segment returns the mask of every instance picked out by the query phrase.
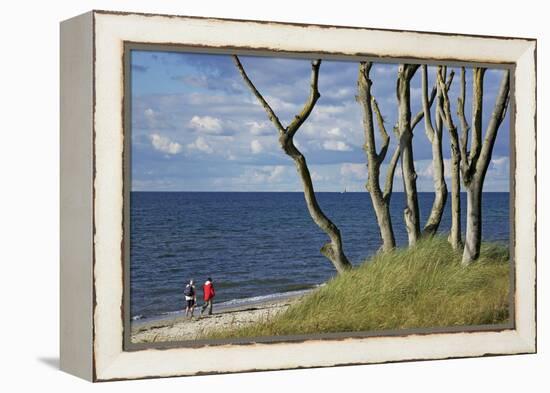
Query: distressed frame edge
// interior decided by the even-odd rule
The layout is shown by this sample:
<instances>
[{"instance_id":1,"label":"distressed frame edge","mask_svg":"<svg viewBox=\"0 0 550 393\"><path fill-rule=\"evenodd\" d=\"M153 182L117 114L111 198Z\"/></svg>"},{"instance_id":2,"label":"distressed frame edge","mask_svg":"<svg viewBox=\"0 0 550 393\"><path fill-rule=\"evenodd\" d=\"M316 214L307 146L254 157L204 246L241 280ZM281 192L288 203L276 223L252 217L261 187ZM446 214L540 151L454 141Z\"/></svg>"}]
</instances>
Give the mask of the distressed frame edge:
<instances>
[{"instance_id":1,"label":"distressed frame edge","mask_svg":"<svg viewBox=\"0 0 550 393\"><path fill-rule=\"evenodd\" d=\"M478 34L457 33L436 31L401 29L397 29L374 27L370 27L351 25L334 25L318 23L294 22L276 21L257 19L229 18L219 17L208 17L193 15L155 13L131 11L117 11L101 9L95 9L89 12L100 15L140 16L151 17L177 18L182 19L191 19L209 21L254 23L260 25L276 25L302 27L316 27L330 29L349 29L364 30L386 32L409 33L428 34L442 35L452 37L463 37L482 38L512 40L537 41L536 37L519 37L492 35Z\"/></svg>"},{"instance_id":2,"label":"distressed frame edge","mask_svg":"<svg viewBox=\"0 0 550 393\"><path fill-rule=\"evenodd\" d=\"M525 335L521 335L518 338L521 343L524 350L519 350L521 351L512 353L531 353L536 352L536 325L534 327L534 335L529 332L525 332L524 331ZM129 377L132 379L139 378L143 378L167 376L190 375L194 375L203 374L199 372L200 373L186 374L179 373L167 375L157 375L138 377ZM123 377L119 378L115 377L110 377L104 378L100 375L99 379L94 376L94 380L100 381L105 380L128 379ZM533 132L533 136L536 141L536 95L534 98L535 108L534 112L535 116L535 120ZM456 357L466 357L490 355L495 355L504 354L506 353L495 353L491 354L470 355L460 356ZM535 54L535 62L536 60L536 40L534 40L533 51ZM218 371L212 373L238 372L242 372L246 370L239 371ZM395 360L398 361L421 360L423 359L410 359L402 358L402 360ZM534 88L536 89L536 65L535 63L534 76L535 80L535 84ZM119 361L117 360L122 360L117 358L113 360L113 365ZM536 227L535 225L533 234L536 239ZM449 358L448 357L434 357L429 359L444 358ZM379 362L368 362L364 363L359 364L374 363L381 363ZM309 367L326 367L324 366L306 366ZM536 315L534 315L534 319L535 325L536 323ZM334 364L326 366L336 366L339 364ZM536 161L535 163L535 176L536 174ZM536 205L536 193L535 195L535 207ZM283 24L278 22L272 22L278 24ZM534 185L536 186L536 176ZM299 367L289 367L292 368L301 368ZM535 281L536 279L536 270L535 272ZM101 375L105 369L102 369ZM427 33L430 34L438 34L436 33ZM535 251L535 259L536 257L536 248ZM383 364L387 361L382 361ZM496 38L502 38L501 36ZM535 150L536 148L536 142L535 144ZM536 220L536 214L534 218ZM269 368L264 370L270 370ZM352 364L357 364L355 363L349 363ZM427 358L424 360L429 360ZM536 297L533 299L536 300ZM109 374L108 372L105 374ZM95 342L95 336L94 339Z\"/></svg>"},{"instance_id":3,"label":"distressed frame edge","mask_svg":"<svg viewBox=\"0 0 550 393\"><path fill-rule=\"evenodd\" d=\"M89 381L95 380L93 344L94 337L93 332L93 188L93 103L94 99L93 86L93 49L94 45L93 28L94 12L88 12L64 21L59 24L60 34L60 167L60 261L59 302L60 310L59 321L60 325L59 338L60 370L64 371Z\"/></svg>"}]
</instances>

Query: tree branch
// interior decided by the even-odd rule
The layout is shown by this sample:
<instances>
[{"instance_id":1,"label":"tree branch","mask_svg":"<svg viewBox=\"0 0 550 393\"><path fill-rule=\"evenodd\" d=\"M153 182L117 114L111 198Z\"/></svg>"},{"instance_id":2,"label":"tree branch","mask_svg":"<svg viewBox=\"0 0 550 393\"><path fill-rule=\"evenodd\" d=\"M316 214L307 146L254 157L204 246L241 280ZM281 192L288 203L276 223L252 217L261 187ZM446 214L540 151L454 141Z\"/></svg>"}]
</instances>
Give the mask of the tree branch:
<instances>
[{"instance_id":1,"label":"tree branch","mask_svg":"<svg viewBox=\"0 0 550 393\"><path fill-rule=\"evenodd\" d=\"M433 127L431 115L431 111L429 102L428 97L428 82L427 65L422 65L422 105L424 117L425 129L426 134L430 142L434 143L433 142L435 131Z\"/></svg>"},{"instance_id":2,"label":"tree branch","mask_svg":"<svg viewBox=\"0 0 550 393\"><path fill-rule=\"evenodd\" d=\"M424 116L424 112L423 109L416 114L414 118L411 119L411 130L415 130L414 129L418 123L422 120ZM431 91L430 93L429 102L428 101L430 109L436 97L436 87L434 86Z\"/></svg>"},{"instance_id":3,"label":"tree branch","mask_svg":"<svg viewBox=\"0 0 550 393\"><path fill-rule=\"evenodd\" d=\"M294 119L287 128L287 132L291 138L302 124L306 120L310 114L316 102L320 98L320 94L318 88L318 81L319 71L321 60L314 60L311 64L312 69L311 74L310 90L310 94L300 113L296 115Z\"/></svg>"},{"instance_id":4,"label":"tree branch","mask_svg":"<svg viewBox=\"0 0 550 393\"><path fill-rule=\"evenodd\" d=\"M442 107L443 112L441 113L442 117L445 122L448 129L456 131L456 127L454 124L452 117L450 105L450 101L448 95L448 89L442 75L439 73L437 74L438 86L442 94L443 100L443 109Z\"/></svg>"},{"instance_id":5,"label":"tree branch","mask_svg":"<svg viewBox=\"0 0 550 393\"><path fill-rule=\"evenodd\" d=\"M465 110L466 88L465 68L461 67L461 74L460 95L458 98L458 105L457 114L459 117L461 132L460 149L462 161L462 166L469 167L469 158L467 154L467 149L469 129L470 129L465 116Z\"/></svg>"},{"instance_id":6,"label":"tree branch","mask_svg":"<svg viewBox=\"0 0 550 393\"><path fill-rule=\"evenodd\" d=\"M473 69L473 91L472 98L473 96L472 117L471 140L471 148L468 159L469 161L469 171L474 169L481 150L482 127L483 105L483 96L484 86L483 79L484 81L485 68L479 68L477 67Z\"/></svg>"},{"instance_id":7,"label":"tree branch","mask_svg":"<svg viewBox=\"0 0 550 393\"><path fill-rule=\"evenodd\" d=\"M393 154L387 170L385 183L383 195L384 200L388 203L390 198L392 194L393 185L395 172L400 156L400 148L398 143Z\"/></svg>"},{"instance_id":8,"label":"tree branch","mask_svg":"<svg viewBox=\"0 0 550 393\"><path fill-rule=\"evenodd\" d=\"M509 100L509 79L510 72L506 70L502 79L492 115L488 125L484 141L476 165L475 172L475 176L484 176L490 161L494 144L498 130L503 120Z\"/></svg>"},{"instance_id":9,"label":"tree branch","mask_svg":"<svg viewBox=\"0 0 550 393\"><path fill-rule=\"evenodd\" d=\"M280 134L285 134L285 129L271 107L264 98L259 92L249 78L244 69L237 55L233 55L233 59L236 66L238 70L243 78L245 82L264 108L268 116L268 117L278 130Z\"/></svg>"},{"instance_id":10,"label":"tree branch","mask_svg":"<svg viewBox=\"0 0 550 393\"><path fill-rule=\"evenodd\" d=\"M374 111L376 115L379 132L382 138L382 142L383 144L380 151L377 155L377 159L380 164L384 161L388 148L390 140L389 136L384 125L384 120L379 109L377 102L373 96L372 99L372 104Z\"/></svg>"},{"instance_id":11,"label":"tree branch","mask_svg":"<svg viewBox=\"0 0 550 393\"><path fill-rule=\"evenodd\" d=\"M404 64L402 68L402 73L403 71L405 78L408 80L406 81L410 81L420 66L419 64Z\"/></svg>"}]
</instances>

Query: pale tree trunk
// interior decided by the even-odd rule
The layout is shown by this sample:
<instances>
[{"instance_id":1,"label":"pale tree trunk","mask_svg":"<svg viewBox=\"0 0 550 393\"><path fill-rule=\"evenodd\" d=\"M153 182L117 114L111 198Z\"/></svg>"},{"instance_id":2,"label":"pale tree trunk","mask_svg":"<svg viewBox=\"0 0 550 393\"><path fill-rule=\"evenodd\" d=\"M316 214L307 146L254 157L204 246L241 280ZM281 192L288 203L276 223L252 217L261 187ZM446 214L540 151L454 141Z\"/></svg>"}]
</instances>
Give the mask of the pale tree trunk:
<instances>
[{"instance_id":1,"label":"pale tree trunk","mask_svg":"<svg viewBox=\"0 0 550 393\"><path fill-rule=\"evenodd\" d=\"M382 250L387 252L395 247L395 239L391 220L390 207L395 170L399 161L401 149L398 143L387 168L384 190L382 191L380 184L380 168L387 154L390 139L386 130L383 117L376 101L372 94L371 89L372 82L369 74L373 63L367 62L361 62L359 67L358 88L357 100L363 111L363 123L365 134L365 144L364 148L367 158L368 178L366 187L370 195L377 219L383 243ZM382 146L378 153L376 148L374 124L374 115L382 141ZM410 122L411 132L424 116L424 111L420 110ZM429 107L433 104L437 89L433 88L427 103ZM399 140L398 124L393 130Z\"/></svg>"},{"instance_id":2,"label":"pale tree trunk","mask_svg":"<svg viewBox=\"0 0 550 393\"><path fill-rule=\"evenodd\" d=\"M331 240L322 246L321 253L331 261L337 271L340 273L352 267L343 250L343 246L341 234L338 228L323 212L317 202L309 170L304 156L294 145L293 137L302 124L307 119L320 96L318 89L318 77L321 60L312 61L311 84L310 95L301 112L295 116L292 122L285 129L273 110L251 81L245 71L238 57L233 55L234 61L239 71L245 82L264 108L268 116L279 132L279 142L285 153L293 159L304 189L304 195L307 207L311 217L318 227L324 231Z\"/></svg>"},{"instance_id":3,"label":"pale tree trunk","mask_svg":"<svg viewBox=\"0 0 550 393\"><path fill-rule=\"evenodd\" d=\"M460 127L462 131L462 147L455 127L448 128L451 144L451 166L452 188L452 221L449 239L453 249L457 250L462 247L461 208L461 187L460 180L461 174L460 170L462 158L467 159L466 147L468 139L469 126L466 119L465 114L466 85L465 68L461 67L461 73L460 94L458 100L458 108L457 112L460 120ZM451 118L449 103L448 114L449 118Z\"/></svg>"},{"instance_id":4,"label":"pale tree trunk","mask_svg":"<svg viewBox=\"0 0 550 393\"><path fill-rule=\"evenodd\" d=\"M462 246L461 223L461 197L460 174L460 156L457 136L450 134L451 146L451 158L450 162L451 182L451 227L449 237L449 242L454 250L459 250Z\"/></svg>"},{"instance_id":5,"label":"pale tree trunk","mask_svg":"<svg viewBox=\"0 0 550 393\"><path fill-rule=\"evenodd\" d=\"M442 132L441 115L436 111L436 126L434 128L432 123L428 95L428 86L427 65L422 65L422 101L426 134L431 144L434 188L435 195L430 214L423 230L423 235L428 236L434 235L437 231L439 227L446 203L448 191L444 176L444 166L442 150ZM438 104L442 99L442 93L437 88L437 96ZM449 85L452 80L452 73L451 75ZM441 68L440 66L437 71L440 72Z\"/></svg>"},{"instance_id":6,"label":"pale tree trunk","mask_svg":"<svg viewBox=\"0 0 550 393\"><path fill-rule=\"evenodd\" d=\"M398 127L402 174L406 199L406 207L404 210L404 217L408 238L409 245L415 245L420 236L419 210L416 183L417 175L415 171L412 143L413 134L411 124L410 97L410 82L419 66L408 64L401 64L399 67L396 90L398 103Z\"/></svg>"},{"instance_id":7,"label":"pale tree trunk","mask_svg":"<svg viewBox=\"0 0 550 393\"><path fill-rule=\"evenodd\" d=\"M361 62L359 68L357 100L363 110L363 124L365 135L365 143L364 147L367 157L368 180L366 186L370 196L377 220L382 240L382 251L389 251L395 248L395 239L391 220L390 207L391 190L387 193L383 193L380 184L380 167L386 156L390 139L383 123L383 119L375 100L371 93L371 86L372 82L369 75L372 63L368 62ZM378 122L378 126L382 141L382 146L379 153L377 152L374 133L373 106L374 106ZM394 168L397 163L397 158L390 163L393 167L388 169L388 177L385 181L393 183Z\"/></svg>"},{"instance_id":8,"label":"pale tree trunk","mask_svg":"<svg viewBox=\"0 0 550 393\"><path fill-rule=\"evenodd\" d=\"M445 123L450 136L451 152L451 163L450 167L452 184L451 189L451 216L452 220L450 233L448 239L454 250L458 250L462 246L461 231L461 211L460 180L460 148L457 130L452 117L448 96L448 92L450 88L450 82L446 80L446 69L440 66L437 73L438 85L438 89L441 99L438 104L437 110L441 118ZM451 71L451 82L454 74ZM462 74L462 81L464 81L464 74ZM465 127L462 122L462 127Z\"/></svg>"},{"instance_id":9,"label":"pale tree trunk","mask_svg":"<svg viewBox=\"0 0 550 393\"><path fill-rule=\"evenodd\" d=\"M482 199L482 184L478 181L472 181L467 189L467 210L466 233L465 240L462 263L466 265L477 259L479 256L481 243L482 229L482 222L481 215L482 211L481 207Z\"/></svg>"},{"instance_id":10,"label":"pale tree trunk","mask_svg":"<svg viewBox=\"0 0 550 393\"><path fill-rule=\"evenodd\" d=\"M505 116L509 100L509 71L505 71L501 82L492 114L482 143L482 129L483 81L485 69L481 68L473 68L472 137L471 151L467 153L468 129L465 119L463 107L465 98L465 84L464 69L462 73L462 86L458 112L461 118L463 132L460 149L462 178L467 191L467 222L462 264L466 266L479 257L482 236L482 195L484 179L490 162L495 141L498 130ZM450 104L446 90L444 94L444 106L446 122L456 130L450 115Z\"/></svg>"}]
</instances>

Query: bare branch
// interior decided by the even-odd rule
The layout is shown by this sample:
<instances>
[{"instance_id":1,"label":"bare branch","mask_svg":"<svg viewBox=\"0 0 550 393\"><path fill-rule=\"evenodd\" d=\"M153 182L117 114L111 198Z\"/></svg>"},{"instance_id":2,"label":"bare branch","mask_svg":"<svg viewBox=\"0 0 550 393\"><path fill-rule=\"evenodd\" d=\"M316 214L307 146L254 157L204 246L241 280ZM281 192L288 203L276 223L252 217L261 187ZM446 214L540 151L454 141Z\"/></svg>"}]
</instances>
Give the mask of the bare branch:
<instances>
[{"instance_id":1,"label":"bare branch","mask_svg":"<svg viewBox=\"0 0 550 393\"><path fill-rule=\"evenodd\" d=\"M320 94L318 88L318 81L319 71L321 60L314 60L311 65L312 69L311 73L310 94L307 101L304 105L301 111L287 127L287 131L290 137L292 137L301 125L309 116L316 102L320 98Z\"/></svg>"},{"instance_id":2,"label":"bare branch","mask_svg":"<svg viewBox=\"0 0 550 393\"><path fill-rule=\"evenodd\" d=\"M369 167L378 170L380 164L376 148L376 143L374 135L374 129L372 109L373 103L373 99L370 87L372 83L369 76L369 72L373 63L367 62L360 62L358 80L358 94L356 98L363 111L363 125L365 133L365 143L364 148L367 154Z\"/></svg>"},{"instance_id":3,"label":"bare branch","mask_svg":"<svg viewBox=\"0 0 550 393\"><path fill-rule=\"evenodd\" d=\"M469 158L467 154L467 149L469 129L470 129L465 116L465 112L466 86L465 69L463 66L461 69L461 74L460 95L458 99L458 104L457 115L459 116L461 131L460 150L462 161L462 165L469 166Z\"/></svg>"},{"instance_id":4,"label":"bare branch","mask_svg":"<svg viewBox=\"0 0 550 393\"><path fill-rule=\"evenodd\" d=\"M435 131L433 127L431 115L431 111L428 98L428 82L427 65L422 65L422 103L424 118L425 128L426 134L431 143L433 142Z\"/></svg>"},{"instance_id":5,"label":"bare branch","mask_svg":"<svg viewBox=\"0 0 550 393\"><path fill-rule=\"evenodd\" d=\"M420 66L419 64L401 64L399 67L399 72L403 74L406 80L410 82L410 81Z\"/></svg>"},{"instance_id":6,"label":"bare branch","mask_svg":"<svg viewBox=\"0 0 550 393\"><path fill-rule=\"evenodd\" d=\"M455 75L454 70L451 70L451 71L448 78L447 79L446 84L445 82L445 87L448 92L449 90Z\"/></svg>"},{"instance_id":7,"label":"bare branch","mask_svg":"<svg viewBox=\"0 0 550 393\"><path fill-rule=\"evenodd\" d=\"M489 164L491 157L493 148L498 130L503 120L509 101L509 78L510 72L506 70L502 79L492 115L487 128L485 137L479 156L477 163L476 161L475 176L483 177Z\"/></svg>"},{"instance_id":8,"label":"bare branch","mask_svg":"<svg viewBox=\"0 0 550 393\"><path fill-rule=\"evenodd\" d=\"M448 89L442 76L439 72L437 76L438 80L438 86L442 94L443 100L443 105L442 112L440 111L442 117L445 122L448 129L456 131L456 127L454 124L452 117L450 105L450 101L448 95Z\"/></svg>"},{"instance_id":9,"label":"bare branch","mask_svg":"<svg viewBox=\"0 0 550 393\"><path fill-rule=\"evenodd\" d=\"M422 108L411 120L411 130L415 130L414 129L418 123L422 120L424 116L424 112ZM436 87L434 86L431 91L430 94L429 101L428 103L430 108L432 106L436 96Z\"/></svg>"},{"instance_id":10,"label":"bare branch","mask_svg":"<svg viewBox=\"0 0 550 393\"><path fill-rule=\"evenodd\" d=\"M381 163L383 162L387 153L388 148L390 140L389 136L384 125L384 120L379 109L377 102L373 96L372 99L372 104L374 111L376 115L378 127L382 140L382 146L380 151L377 155L378 162Z\"/></svg>"},{"instance_id":11,"label":"bare branch","mask_svg":"<svg viewBox=\"0 0 550 393\"><path fill-rule=\"evenodd\" d=\"M505 107L502 116L501 122L503 121L506 115L507 111L509 107L510 98L510 94L509 91L506 100Z\"/></svg>"},{"instance_id":12,"label":"bare branch","mask_svg":"<svg viewBox=\"0 0 550 393\"><path fill-rule=\"evenodd\" d=\"M397 145L391 159L387 169L386 177L383 195L384 200L388 203L390 198L392 194L393 185L395 172L400 156L400 149L399 145Z\"/></svg>"},{"instance_id":13,"label":"bare branch","mask_svg":"<svg viewBox=\"0 0 550 393\"><path fill-rule=\"evenodd\" d=\"M285 133L285 129L271 107L264 98L259 92L249 78L244 69L238 57L239 56L234 55L233 58L235 64L238 70L243 78L245 82L264 108L267 113L268 117L275 126L281 135Z\"/></svg>"},{"instance_id":14,"label":"bare branch","mask_svg":"<svg viewBox=\"0 0 550 393\"><path fill-rule=\"evenodd\" d=\"M482 127L483 105L483 94L484 86L483 79L484 81L485 68L479 68L477 67L473 69L473 93L472 97L473 103L472 108L471 149L468 157L470 170L475 166L481 150Z\"/></svg>"}]
</instances>

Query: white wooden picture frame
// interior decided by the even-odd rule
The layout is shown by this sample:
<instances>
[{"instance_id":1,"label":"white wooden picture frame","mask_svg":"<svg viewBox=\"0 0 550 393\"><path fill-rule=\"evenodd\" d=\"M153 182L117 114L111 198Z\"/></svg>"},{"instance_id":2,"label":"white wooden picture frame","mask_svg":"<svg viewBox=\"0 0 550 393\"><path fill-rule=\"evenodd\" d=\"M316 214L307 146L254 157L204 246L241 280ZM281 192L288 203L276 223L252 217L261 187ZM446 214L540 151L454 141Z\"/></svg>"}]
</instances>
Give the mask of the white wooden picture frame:
<instances>
[{"instance_id":1,"label":"white wooden picture frame","mask_svg":"<svg viewBox=\"0 0 550 393\"><path fill-rule=\"evenodd\" d=\"M93 11L62 22L61 29L61 369L91 381L99 381L345 365L509 354L534 353L536 348L536 39L489 37L348 27L292 24L193 17ZM124 43L179 46L207 51L256 51L317 56L324 58L341 57L436 62L468 62L508 65L514 68L513 77L515 108L511 149L516 158L511 181L514 215L513 227L514 293L513 327L496 331L461 331L361 337L315 338L291 342L256 343L248 345L231 344L191 347L149 348L124 350L124 199L125 193L124 174Z\"/></svg>"}]
</instances>

